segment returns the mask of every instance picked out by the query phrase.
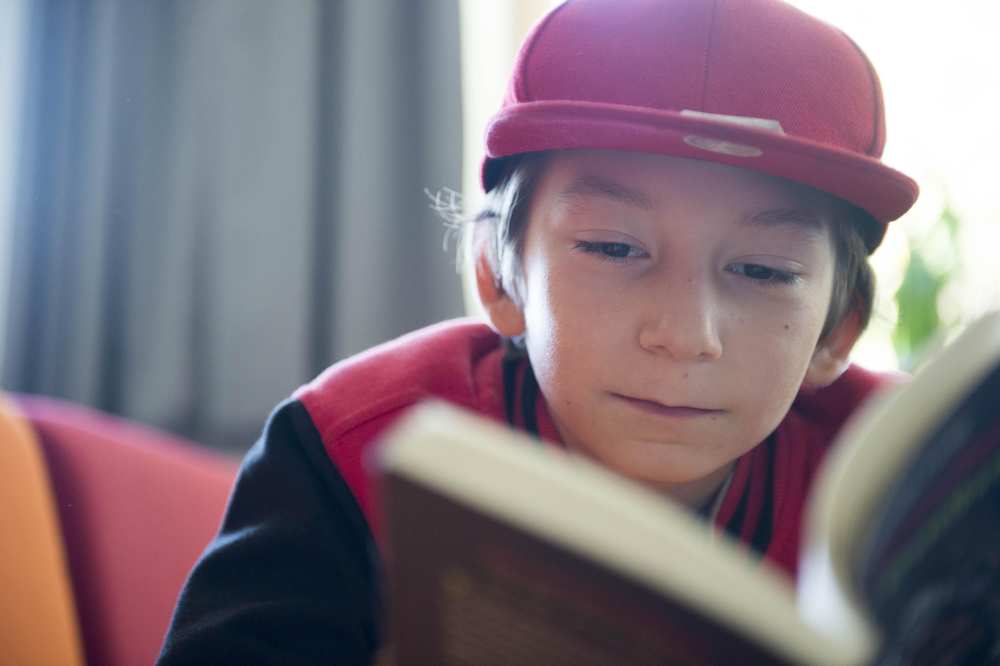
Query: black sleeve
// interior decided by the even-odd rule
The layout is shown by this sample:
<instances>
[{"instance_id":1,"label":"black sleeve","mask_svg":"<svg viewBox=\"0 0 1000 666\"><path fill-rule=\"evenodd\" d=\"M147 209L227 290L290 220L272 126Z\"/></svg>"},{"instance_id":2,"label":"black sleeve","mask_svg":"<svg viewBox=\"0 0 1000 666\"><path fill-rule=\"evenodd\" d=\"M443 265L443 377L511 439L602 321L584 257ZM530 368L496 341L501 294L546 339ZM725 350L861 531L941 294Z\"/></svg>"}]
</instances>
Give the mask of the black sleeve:
<instances>
[{"instance_id":1,"label":"black sleeve","mask_svg":"<svg viewBox=\"0 0 1000 666\"><path fill-rule=\"evenodd\" d=\"M369 664L379 642L378 627L380 591L378 559L370 530L349 488L327 456L319 436L302 403L289 400L273 413L260 440L246 455L219 533L195 566L182 591L158 662L159 666L186 664Z\"/></svg>"}]
</instances>

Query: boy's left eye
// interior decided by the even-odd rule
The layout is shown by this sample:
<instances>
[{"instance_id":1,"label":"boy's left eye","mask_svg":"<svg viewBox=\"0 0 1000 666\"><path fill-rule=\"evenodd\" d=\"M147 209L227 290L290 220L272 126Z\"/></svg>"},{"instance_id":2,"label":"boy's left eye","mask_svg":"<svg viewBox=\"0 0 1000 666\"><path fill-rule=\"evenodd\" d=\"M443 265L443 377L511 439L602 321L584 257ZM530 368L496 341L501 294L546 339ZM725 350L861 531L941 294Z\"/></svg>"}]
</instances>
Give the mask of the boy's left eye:
<instances>
[{"instance_id":1,"label":"boy's left eye","mask_svg":"<svg viewBox=\"0 0 1000 666\"><path fill-rule=\"evenodd\" d=\"M729 271L743 276L756 282L768 284L778 283L779 284L790 284L798 281L798 275L793 273L757 264L746 263L731 264L728 268Z\"/></svg>"}]
</instances>

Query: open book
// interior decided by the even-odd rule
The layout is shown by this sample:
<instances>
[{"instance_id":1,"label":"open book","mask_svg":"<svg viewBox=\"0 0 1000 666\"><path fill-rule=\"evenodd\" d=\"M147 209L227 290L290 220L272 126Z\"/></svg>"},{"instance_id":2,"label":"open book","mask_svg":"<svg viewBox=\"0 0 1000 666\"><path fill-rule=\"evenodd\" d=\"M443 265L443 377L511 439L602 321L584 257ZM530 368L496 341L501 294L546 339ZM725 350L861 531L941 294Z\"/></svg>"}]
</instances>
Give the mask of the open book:
<instances>
[{"instance_id":1,"label":"open book","mask_svg":"<svg viewBox=\"0 0 1000 666\"><path fill-rule=\"evenodd\" d=\"M441 403L418 407L392 435L379 464L390 590L389 637L393 658L401 664L1000 664L1000 315L990 315L971 326L908 384L877 397L846 427L822 469L808 506L798 587L687 512L647 490L581 458L532 443L520 435Z\"/></svg>"}]
</instances>

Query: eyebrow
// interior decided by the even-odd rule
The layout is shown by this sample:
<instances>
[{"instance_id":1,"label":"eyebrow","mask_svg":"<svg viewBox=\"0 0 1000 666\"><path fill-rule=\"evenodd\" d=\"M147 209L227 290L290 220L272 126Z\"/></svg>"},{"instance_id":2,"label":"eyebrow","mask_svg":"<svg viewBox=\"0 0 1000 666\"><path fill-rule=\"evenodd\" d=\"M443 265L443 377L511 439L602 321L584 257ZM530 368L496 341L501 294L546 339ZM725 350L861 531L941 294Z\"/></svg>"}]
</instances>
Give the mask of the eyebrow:
<instances>
[{"instance_id":1,"label":"eyebrow","mask_svg":"<svg viewBox=\"0 0 1000 666\"><path fill-rule=\"evenodd\" d=\"M644 192L629 187L604 177L591 174L583 174L572 181L558 196L561 200L570 200L581 197L597 197L607 199L633 207L645 210L650 210L654 207L651 200Z\"/></svg>"},{"instance_id":2,"label":"eyebrow","mask_svg":"<svg viewBox=\"0 0 1000 666\"><path fill-rule=\"evenodd\" d=\"M809 209L786 208L779 209L767 210L750 215L745 218L746 223L763 227L776 227L789 226L804 230L812 234L822 234L826 228L823 218L817 213Z\"/></svg>"}]
</instances>

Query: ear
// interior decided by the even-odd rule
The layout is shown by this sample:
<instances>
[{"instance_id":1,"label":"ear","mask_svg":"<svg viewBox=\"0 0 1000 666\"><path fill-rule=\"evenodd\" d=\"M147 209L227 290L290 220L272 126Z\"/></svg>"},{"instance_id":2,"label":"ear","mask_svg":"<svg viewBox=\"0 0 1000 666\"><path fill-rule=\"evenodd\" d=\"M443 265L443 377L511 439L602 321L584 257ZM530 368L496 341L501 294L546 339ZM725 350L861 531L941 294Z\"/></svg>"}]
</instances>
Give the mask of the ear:
<instances>
[{"instance_id":1,"label":"ear","mask_svg":"<svg viewBox=\"0 0 1000 666\"><path fill-rule=\"evenodd\" d=\"M862 331L860 316L856 309L851 309L817 347L809 364L803 383L803 388L816 390L826 387L838 379L848 367L850 353Z\"/></svg>"},{"instance_id":2,"label":"ear","mask_svg":"<svg viewBox=\"0 0 1000 666\"><path fill-rule=\"evenodd\" d=\"M516 337L524 334L526 326L523 310L503 288L496 276L485 250L479 252L475 264L476 283L480 300L494 329L504 337Z\"/></svg>"}]
</instances>

